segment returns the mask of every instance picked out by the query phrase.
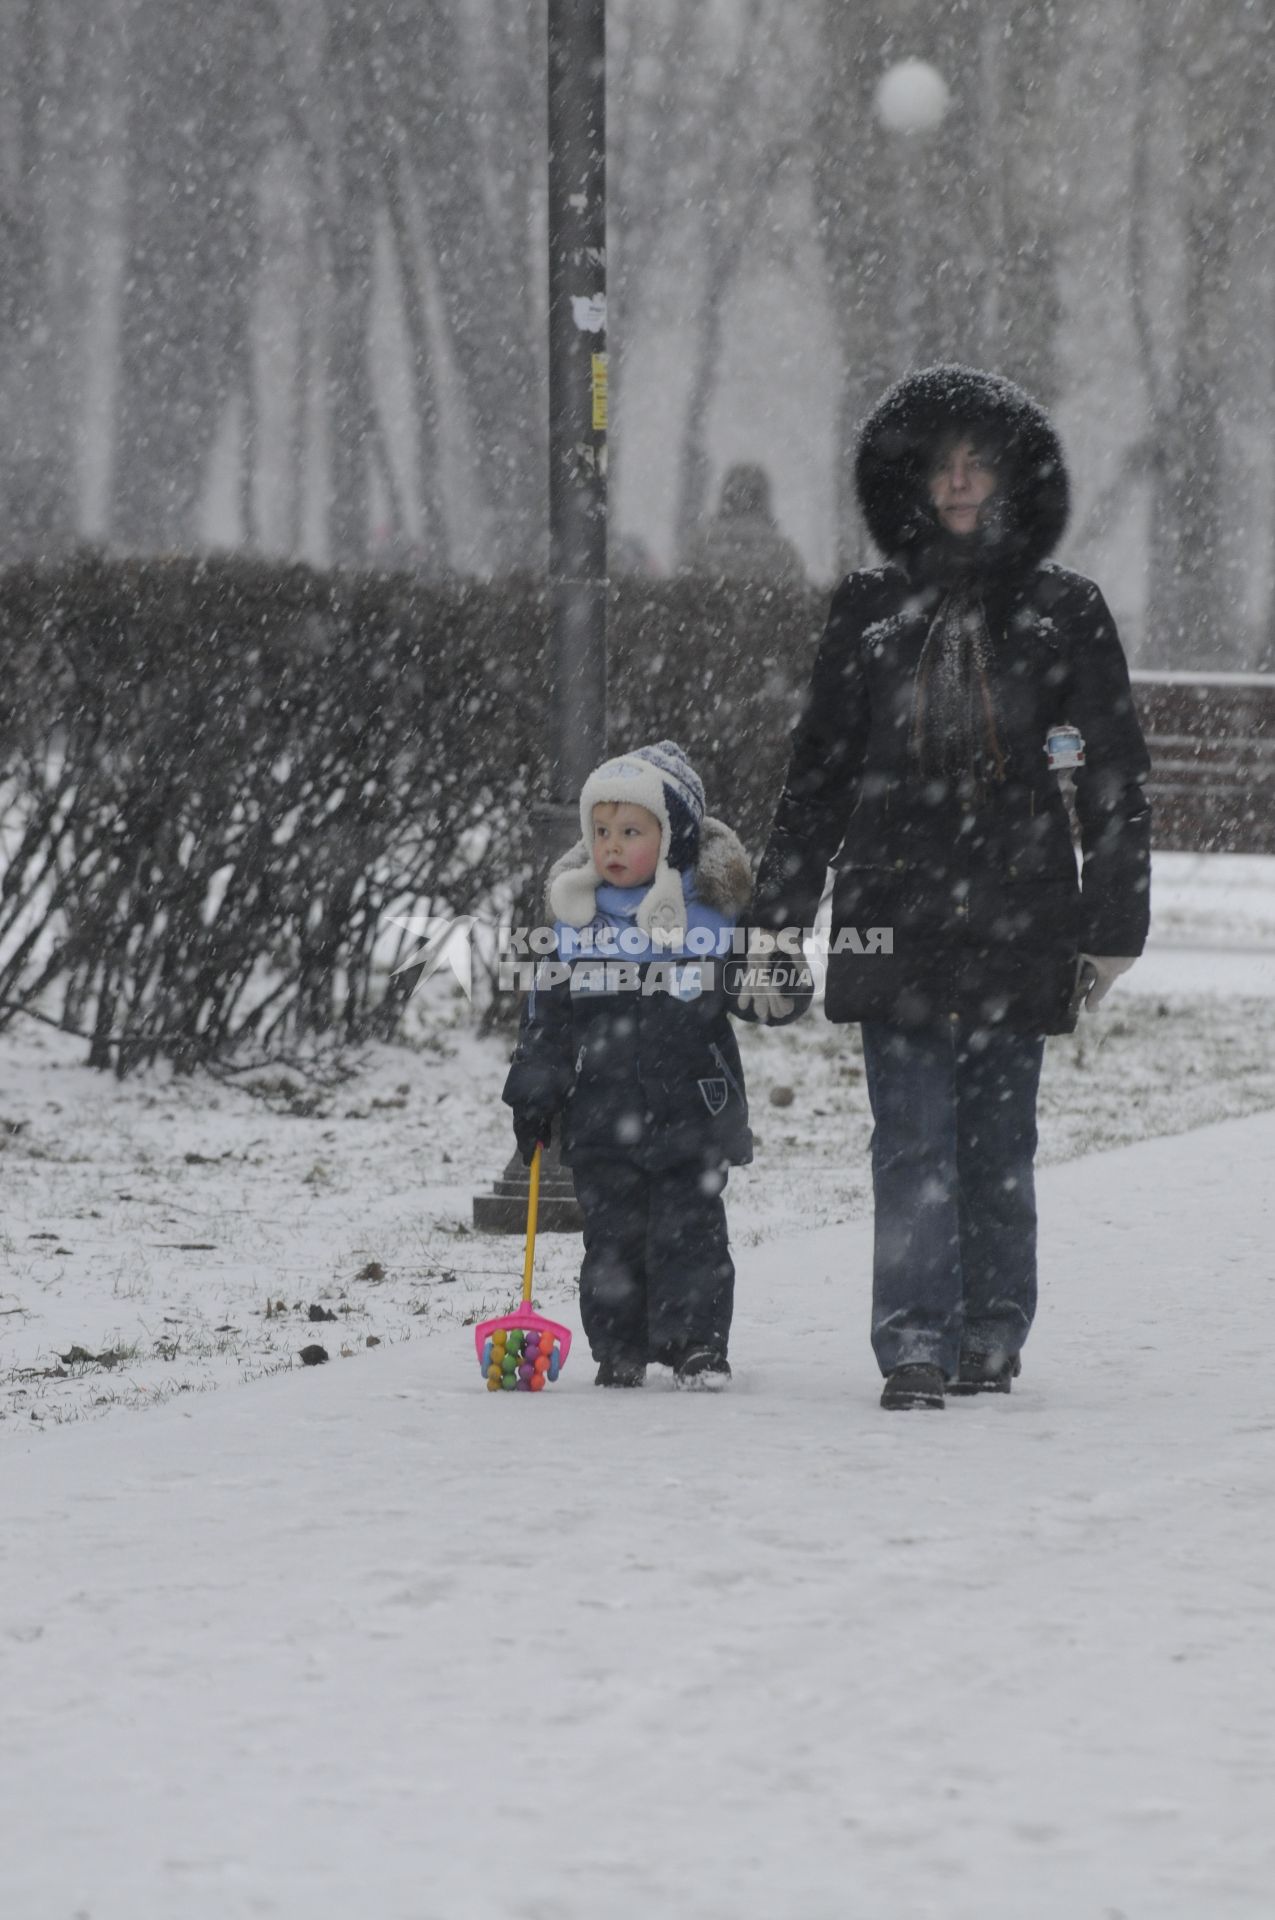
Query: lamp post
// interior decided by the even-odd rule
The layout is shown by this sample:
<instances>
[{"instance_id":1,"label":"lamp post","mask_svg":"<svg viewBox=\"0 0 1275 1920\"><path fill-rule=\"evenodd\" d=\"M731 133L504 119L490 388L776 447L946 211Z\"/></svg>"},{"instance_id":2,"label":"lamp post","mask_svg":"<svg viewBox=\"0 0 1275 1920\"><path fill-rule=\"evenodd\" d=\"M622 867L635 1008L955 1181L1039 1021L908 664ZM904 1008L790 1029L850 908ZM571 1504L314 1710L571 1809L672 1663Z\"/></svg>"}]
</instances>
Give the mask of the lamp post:
<instances>
[{"instance_id":1,"label":"lamp post","mask_svg":"<svg viewBox=\"0 0 1275 1920\"><path fill-rule=\"evenodd\" d=\"M551 861L578 837L577 796L589 773L603 757L606 742L607 442L605 0L548 0L549 574L551 628L551 761L547 804L535 811L536 843ZM492 1192L473 1199L474 1225L482 1230L520 1232L525 1225L528 1177L516 1153ZM538 1229L576 1231L582 1223L569 1173L559 1161L556 1140L542 1166Z\"/></svg>"},{"instance_id":2,"label":"lamp post","mask_svg":"<svg viewBox=\"0 0 1275 1920\"><path fill-rule=\"evenodd\" d=\"M575 817L575 802L586 777L604 755L606 723L607 445L605 0L549 0L549 507L554 706L552 801Z\"/></svg>"}]
</instances>

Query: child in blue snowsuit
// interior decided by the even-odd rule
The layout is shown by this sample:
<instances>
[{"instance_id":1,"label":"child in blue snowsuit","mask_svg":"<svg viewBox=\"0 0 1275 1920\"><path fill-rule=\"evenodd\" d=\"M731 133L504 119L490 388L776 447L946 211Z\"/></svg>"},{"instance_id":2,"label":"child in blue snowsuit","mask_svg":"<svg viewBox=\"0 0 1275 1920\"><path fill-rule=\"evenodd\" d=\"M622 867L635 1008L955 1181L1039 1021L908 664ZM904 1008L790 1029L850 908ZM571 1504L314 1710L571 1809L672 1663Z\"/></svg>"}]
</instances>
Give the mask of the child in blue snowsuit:
<instances>
[{"instance_id":1,"label":"child in blue snowsuit","mask_svg":"<svg viewBox=\"0 0 1275 1920\"><path fill-rule=\"evenodd\" d=\"M751 1161L752 1145L741 1063L729 1020L724 980L735 922L752 894L749 862L735 833L705 813L703 785L681 748L667 740L609 760L589 775L580 797L582 839L550 872L546 900L557 938L557 959L544 963L527 1002L504 1094L525 1161L557 1123L584 1217L584 1256L580 1279L582 1322L604 1387L639 1387L649 1361L670 1365L678 1385L724 1386L735 1280L722 1197L729 1167Z\"/></svg>"}]
</instances>

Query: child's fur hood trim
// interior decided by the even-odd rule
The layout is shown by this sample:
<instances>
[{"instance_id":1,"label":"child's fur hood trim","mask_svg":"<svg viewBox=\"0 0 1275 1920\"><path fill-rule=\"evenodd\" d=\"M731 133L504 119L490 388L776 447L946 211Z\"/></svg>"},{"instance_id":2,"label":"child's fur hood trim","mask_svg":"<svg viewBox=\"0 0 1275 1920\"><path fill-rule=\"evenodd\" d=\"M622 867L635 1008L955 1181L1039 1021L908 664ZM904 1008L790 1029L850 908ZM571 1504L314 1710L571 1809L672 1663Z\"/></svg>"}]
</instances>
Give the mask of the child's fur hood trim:
<instances>
[{"instance_id":1,"label":"child's fur hood trim","mask_svg":"<svg viewBox=\"0 0 1275 1920\"><path fill-rule=\"evenodd\" d=\"M752 875L747 855L736 833L720 820L706 814L701 825L699 854L694 870L695 889L701 903L731 919L738 917L752 900ZM582 838L555 862L548 876L544 905L549 918L576 927L588 926L596 913L597 876L593 869L591 852Z\"/></svg>"}]
</instances>

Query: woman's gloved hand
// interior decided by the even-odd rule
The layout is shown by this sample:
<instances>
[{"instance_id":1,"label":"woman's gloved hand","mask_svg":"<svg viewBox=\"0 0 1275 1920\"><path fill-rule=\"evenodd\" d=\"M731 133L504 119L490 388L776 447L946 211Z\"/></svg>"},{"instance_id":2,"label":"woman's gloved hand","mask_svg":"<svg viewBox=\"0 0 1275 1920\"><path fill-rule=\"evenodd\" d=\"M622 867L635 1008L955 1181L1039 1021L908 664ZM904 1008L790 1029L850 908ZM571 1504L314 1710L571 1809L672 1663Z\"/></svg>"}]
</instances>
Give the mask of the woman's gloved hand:
<instances>
[{"instance_id":1,"label":"woman's gloved hand","mask_svg":"<svg viewBox=\"0 0 1275 1920\"><path fill-rule=\"evenodd\" d=\"M537 1142L547 1146L551 1139L552 1116L515 1108L513 1112L513 1123L518 1151L525 1165L531 1166Z\"/></svg>"},{"instance_id":2,"label":"woman's gloved hand","mask_svg":"<svg viewBox=\"0 0 1275 1920\"><path fill-rule=\"evenodd\" d=\"M813 994L813 978L804 955L795 955L778 949L773 935L754 929L749 932L745 958L734 964L733 978L728 974L727 990L733 1012L746 1021L767 1025L784 1025L801 1016L809 1007Z\"/></svg>"},{"instance_id":3,"label":"woman's gloved hand","mask_svg":"<svg viewBox=\"0 0 1275 1920\"><path fill-rule=\"evenodd\" d=\"M1076 998L1078 1006L1092 1010L1105 998L1119 976L1133 966L1137 956L1126 957L1098 956L1082 953L1079 957L1077 969Z\"/></svg>"}]
</instances>

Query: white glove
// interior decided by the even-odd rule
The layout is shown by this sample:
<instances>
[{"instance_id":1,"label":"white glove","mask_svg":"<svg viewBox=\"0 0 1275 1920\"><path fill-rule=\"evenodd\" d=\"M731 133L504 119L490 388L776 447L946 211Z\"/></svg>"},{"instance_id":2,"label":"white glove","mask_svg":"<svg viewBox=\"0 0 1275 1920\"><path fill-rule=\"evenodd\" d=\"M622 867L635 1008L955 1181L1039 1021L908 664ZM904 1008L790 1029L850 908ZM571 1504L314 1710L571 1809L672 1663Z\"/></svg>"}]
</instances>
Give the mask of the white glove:
<instances>
[{"instance_id":1,"label":"white glove","mask_svg":"<svg viewBox=\"0 0 1275 1920\"><path fill-rule=\"evenodd\" d=\"M764 1024L782 1022L791 1015L795 1001L774 984L774 973L777 962L781 970L780 978L786 982L790 974L791 960L776 950L773 937L752 931L749 937L745 961L745 976L751 983L741 987L735 996L737 1008L742 1015Z\"/></svg>"},{"instance_id":2,"label":"white glove","mask_svg":"<svg viewBox=\"0 0 1275 1920\"><path fill-rule=\"evenodd\" d=\"M1097 956L1083 953L1079 956L1077 976L1077 992L1081 1006L1089 1010L1094 1009L1105 997L1119 976L1132 967L1137 956L1127 957Z\"/></svg>"}]
</instances>

